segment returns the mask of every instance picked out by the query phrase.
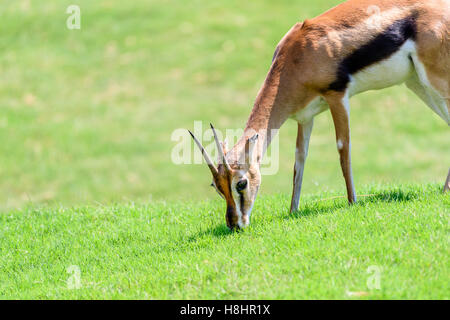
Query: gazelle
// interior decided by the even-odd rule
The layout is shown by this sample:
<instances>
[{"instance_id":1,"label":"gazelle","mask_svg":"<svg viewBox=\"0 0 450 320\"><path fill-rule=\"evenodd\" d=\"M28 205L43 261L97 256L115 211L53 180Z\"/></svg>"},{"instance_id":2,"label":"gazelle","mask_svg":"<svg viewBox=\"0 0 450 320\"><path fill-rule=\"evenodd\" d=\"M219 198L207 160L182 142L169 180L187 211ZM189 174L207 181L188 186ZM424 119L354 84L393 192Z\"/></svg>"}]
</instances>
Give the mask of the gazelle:
<instances>
[{"instance_id":1,"label":"gazelle","mask_svg":"<svg viewBox=\"0 0 450 320\"><path fill-rule=\"evenodd\" d=\"M191 134L200 149L213 175L213 185L227 203L226 219L228 228L243 228L249 224L251 211L261 182L260 162L275 133L289 117L298 122L291 211L298 211L303 172L314 116L329 109L335 126L336 140L349 203L355 203L356 197L352 174L350 151L349 98L358 93L404 83L450 126L450 0L349 0L315 18L294 25L277 45L270 69L256 99L242 136L229 153L218 141L216 133L212 127L220 158L216 167L197 139ZM450 190L450 170L443 190Z\"/></svg>"}]
</instances>

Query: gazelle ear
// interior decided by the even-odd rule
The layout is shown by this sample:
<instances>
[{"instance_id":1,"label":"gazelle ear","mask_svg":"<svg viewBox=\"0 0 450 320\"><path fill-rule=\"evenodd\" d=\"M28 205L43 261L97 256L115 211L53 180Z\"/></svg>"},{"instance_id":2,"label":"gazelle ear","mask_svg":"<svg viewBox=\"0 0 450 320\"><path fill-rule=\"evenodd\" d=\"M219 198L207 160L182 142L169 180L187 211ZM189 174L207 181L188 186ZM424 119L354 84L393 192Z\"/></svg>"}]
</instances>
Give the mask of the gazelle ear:
<instances>
[{"instance_id":1,"label":"gazelle ear","mask_svg":"<svg viewBox=\"0 0 450 320\"><path fill-rule=\"evenodd\" d=\"M258 134L255 134L246 141L245 152L245 163L250 166L254 161L253 156L254 152L259 136Z\"/></svg>"},{"instance_id":2,"label":"gazelle ear","mask_svg":"<svg viewBox=\"0 0 450 320\"><path fill-rule=\"evenodd\" d=\"M231 172L231 168L226 159L222 146L219 141L217 135L217 134L212 124L210 124L210 126L213 132L214 137L214 141L215 140L219 158L218 162L219 164L223 164L225 169L227 172Z\"/></svg>"},{"instance_id":3,"label":"gazelle ear","mask_svg":"<svg viewBox=\"0 0 450 320\"><path fill-rule=\"evenodd\" d=\"M221 142L222 149L224 154L226 155L228 152L228 143L226 139L225 138L223 142Z\"/></svg>"},{"instance_id":4,"label":"gazelle ear","mask_svg":"<svg viewBox=\"0 0 450 320\"><path fill-rule=\"evenodd\" d=\"M228 152L228 148L227 147L228 145L226 139L222 142L220 142L220 150L221 148L222 152L221 154L218 150L217 162L220 163L221 163L222 159L221 161L221 155L222 154L223 154L225 157Z\"/></svg>"}]
</instances>

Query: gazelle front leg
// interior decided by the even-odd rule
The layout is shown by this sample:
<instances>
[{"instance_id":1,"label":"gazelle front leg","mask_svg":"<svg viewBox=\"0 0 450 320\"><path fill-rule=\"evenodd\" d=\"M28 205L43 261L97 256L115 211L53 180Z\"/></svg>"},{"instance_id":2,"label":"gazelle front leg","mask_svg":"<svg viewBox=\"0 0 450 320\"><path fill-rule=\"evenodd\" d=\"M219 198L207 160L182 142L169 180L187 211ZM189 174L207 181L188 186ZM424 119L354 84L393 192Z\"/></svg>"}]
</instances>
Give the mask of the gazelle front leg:
<instances>
[{"instance_id":1,"label":"gazelle front leg","mask_svg":"<svg viewBox=\"0 0 450 320\"><path fill-rule=\"evenodd\" d=\"M356 196L354 186L351 163L351 147L350 138L349 115L349 101L347 93L338 93L336 92L325 97L329 105L335 127L337 147L340 155L340 162L343 174L345 179L349 204L356 202Z\"/></svg>"},{"instance_id":2,"label":"gazelle front leg","mask_svg":"<svg viewBox=\"0 0 450 320\"><path fill-rule=\"evenodd\" d=\"M309 146L309 142L313 126L313 120L312 120L305 124L298 123L298 130L296 144L296 149L294 170L293 185L293 191L292 195L290 211L291 213L297 211L299 207L299 202L301 190L304 168L305 161L307 156Z\"/></svg>"}]
</instances>

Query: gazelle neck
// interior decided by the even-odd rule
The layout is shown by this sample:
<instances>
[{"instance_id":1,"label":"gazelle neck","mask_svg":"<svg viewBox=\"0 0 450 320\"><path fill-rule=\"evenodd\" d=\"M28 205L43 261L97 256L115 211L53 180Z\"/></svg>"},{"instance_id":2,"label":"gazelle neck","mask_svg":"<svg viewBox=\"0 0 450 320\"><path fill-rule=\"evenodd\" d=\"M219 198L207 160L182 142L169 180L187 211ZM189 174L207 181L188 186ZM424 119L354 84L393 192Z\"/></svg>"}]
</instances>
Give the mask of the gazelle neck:
<instances>
[{"instance_id":1,"label":"gazelle neck","mask_svg":"<svg viewBox=\"0 0 450 320\"><path fill-rule=\"evenodd\" d=\"M273 66L259 92L250 115L247 121L243 134L236 144L232 149L230 153L230 162L237 162L244 157L246 141L251 137L257 133L259 137L255 148L253 158L260 163L261 160L275 135L277 134L279 129L289 116L288 108L286 108L279 95L279 81L278 72L274 71Z\"/></svg>"}]
</instances>

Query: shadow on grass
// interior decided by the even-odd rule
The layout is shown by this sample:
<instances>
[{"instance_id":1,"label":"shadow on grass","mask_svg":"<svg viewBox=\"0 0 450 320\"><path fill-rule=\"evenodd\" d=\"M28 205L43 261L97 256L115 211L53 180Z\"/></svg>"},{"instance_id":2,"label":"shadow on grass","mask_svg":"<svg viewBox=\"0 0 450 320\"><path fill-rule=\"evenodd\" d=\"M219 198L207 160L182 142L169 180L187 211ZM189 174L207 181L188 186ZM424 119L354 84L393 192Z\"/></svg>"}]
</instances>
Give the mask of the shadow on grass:
<instances>
[{"instance_id":1,"label":"shadow on grass","mask_svg":"<svg viewBox=\"0 0 450 320\"><path fill-rule=\"evenodd\" d=\"M299 218L334 212L337 210L349 207L346 197L336 197L301 203L301 209L292 214L290 213L285 216L285 219ZM414 190L407 190L397 189L395 190L378 191L367 195L359 195L357 203L353 206L363 206L370 203L389 203L393 202L398 203L420 199L420 197L426 196L426 192ZM221 224L208 230L197 233L189 238L190 242L195 241L205 236L212 236L218 238L226 238L235 234L237 232L229 230L225 224Z\"/></svg>"},{"instance_id":2,"label":"shadow on grass","mask_svg":"<svg viewBox=\"0 0 450 320\"><path fill-rule=\"evenodd\" d=\"M300 205L300 210L286 216L286 219L298 218L333 212L335 211L349 206L346 197L341 197L337 198L333 198L314 201L305 203ZM357 202L354 206L363 206L369 203L378 203L383 202L388 203L395 202L399 203L418 199L425 194L419 191L405 190L397 189L398 190L380 191L367 195L363 195L359 196Z\"/></svg>"},{"instance_id":3,"label":"shadow on grass","mask_svg":"<svg viewBox=\"0 0 450 320\"><path fill-rule=\"evenodd\" d=\"M195 235L192 236L188 239L191 243L191 241L195 241L205 236L212 236L216 238L225 238L231 236L236 233L238 233L235 231L231 231L224 223L222 226L222 224L215 227L205 231L200 232Z\"/></svg>"}]
</instances>

